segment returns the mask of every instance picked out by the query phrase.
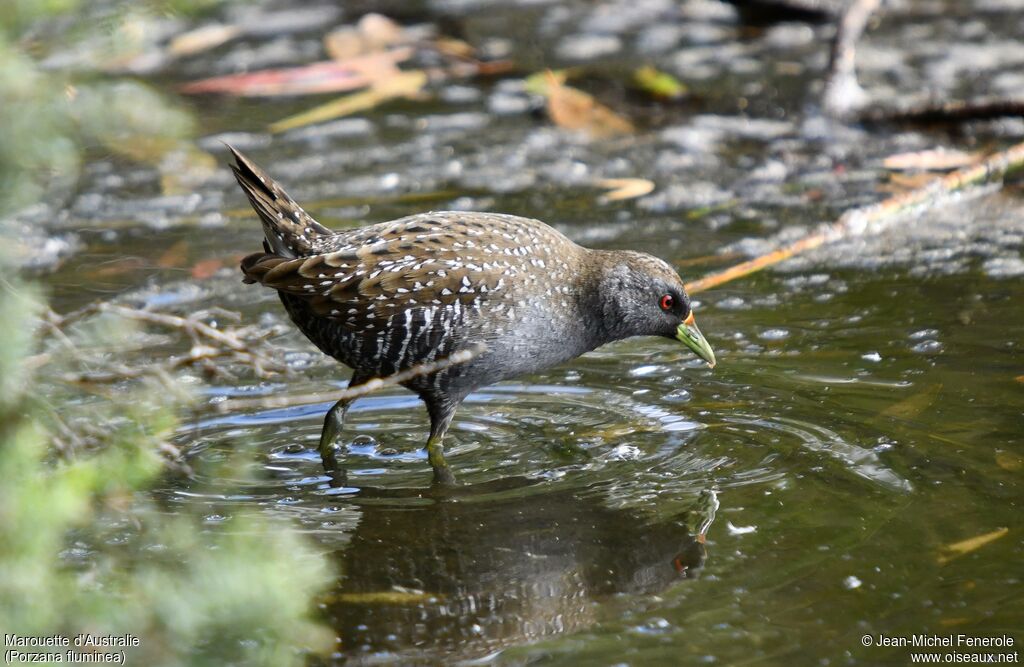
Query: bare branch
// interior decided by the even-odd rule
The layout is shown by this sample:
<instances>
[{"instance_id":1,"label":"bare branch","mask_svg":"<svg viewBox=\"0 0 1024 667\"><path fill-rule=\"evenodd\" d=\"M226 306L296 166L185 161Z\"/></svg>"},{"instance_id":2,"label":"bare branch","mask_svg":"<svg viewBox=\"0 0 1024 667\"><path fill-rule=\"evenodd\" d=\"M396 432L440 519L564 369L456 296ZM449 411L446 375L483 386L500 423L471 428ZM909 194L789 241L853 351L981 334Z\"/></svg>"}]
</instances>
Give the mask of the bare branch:
<instances>
[{"instance_id":1,"label":"bare branch","mask_svg":"<svg viewBox=\"0 0 1024 667\"><path fill-rule=\"evenodd\" d=\"M703 291L751 274L829 242L860 235L878 233L893 224L901 213L913 208L933 205L951 194L972 185L995 181L1001 178L1009 171L1024 166L1024 143L1019 143L1004 151L990 156L982 162L956 171L916 189L890 197L876 204L848 210L838 220L787 246L687 284L686 289L691 293Z\"/></svg>"},{"instance_id":2,"label":"bare branch","mask_svg":"<svg viewBox=\"0 0 1024 667\"><path fill-rule=\"evenodd\" d=\"M326 392L248 399L231 399L218 404L219 411L223 413L241 409L258 408L276 408L339 400L360 397L387 387L401 384L419 376L428 375L468 361L478 356L487 349L485 344L477 343L469 348L455 352L447 357L417 365L395 374L380 378L374 378L363 384L348 388L339 392Z\"/></svg>"}]
</instances>

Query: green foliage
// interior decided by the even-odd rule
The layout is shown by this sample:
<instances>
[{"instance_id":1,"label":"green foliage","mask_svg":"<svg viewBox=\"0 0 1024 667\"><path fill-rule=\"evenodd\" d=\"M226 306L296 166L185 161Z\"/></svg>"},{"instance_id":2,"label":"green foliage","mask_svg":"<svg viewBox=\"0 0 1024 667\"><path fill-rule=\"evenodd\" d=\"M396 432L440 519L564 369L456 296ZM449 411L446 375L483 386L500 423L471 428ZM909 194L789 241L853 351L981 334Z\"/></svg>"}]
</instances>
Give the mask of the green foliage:
<instances>
[{"instance_id":1,"label":"green foliage","mask_svg":"<svg viewBox=\"0 0 1024 667\"><path fill-rule=\"evenodd\" d=\"M195 156L196 151L189 141L195 130L194 119L183 107L136 79L102 79L98 71L113 68L153 48L160 15L196 12L215 4L214 0L179 0L175 2L132 3L109 3L99 8L73 0L53 0L41 3L0 0L0 119L5 138L0 144L0 207L9 212L71 187L77 176L83 148L99 148L147 165L174 170L164 163L172 153ZM66 69L43 68L32 54L46 54L38 42L18 38L26 25L50 26L42 19L61 12L86 15L79 21L62 21L56 35L48 35L52 50L65 53Z\"/></svg>"},{"instance_id":2,"label":"green foliage","mask_svg":"<svg viewBox=\"0 0 1024 667\"><path fill-rule=\"evenodd\" d=\"M329 577L324 564L287 526L271 524L257 516L237 516L226 526L209 527L191 513L169 514L157 508L146 492L164 471L159 448L176 426L174 394L137 388L100 401L89 409L108 434L99 449L76 452L54 463L43 405L64 416L75 411L73 403L42 376L34 378L26 366L40 300L35 290L16 280L0 289L0 309L4 311L0 367L5 389L0 397L0 473L5 481L0 490L0 626L7 632L25 635L130 634L140 638L140 647L126 649L127 659L149 665L302 665L306 651L327 649L331 636L311 618L313 596ZM57 360L42 367L52 373Z\"/></svg>"},{"instance_id":3,"label":"green foliage","mask_svg":"<svg viewBox=\"0 0 1024 667\"><path fill-rule=\"evenodd\" d=\"M4 140L0 142L0 203L8 210L32 203L41 197L49 183L56 179L68 180L76 173L79 161L74 139L73 128L63 92L63 79L56 74L45 74L39 70L34 61L0 38L0 113L0 127L4 127Z\"/></svg>"},{"instance_id":4,"label":"green foliage","mask_svg":"<svg viewBox=\"0 0 1024 667\"><path fill-rule=\"evenodd\" d=\"M98 315L41 345L43 298L37 288L16 276L17 248L6 244L0 251L0 383L0 627L3 632L27 636L92 634L137 636L141 646L124 650L131 665L304 665L307 653L329 649L332 637L314 618L313 596L330 578L325 563L290 526L238 513L227 522L208 525L190 509L160 507L151 490L169 473L163 452L169 448L189 394L177 386L123 383L85 392L60 378L81 369L84 354L110 357L140 344L140 334L115 317ZM0 205L6 213L72 186L85 148L98 146L124 157L155 165L170 151L180 151L195 127L192 118L152 89L138 82L43 69L17 39L27 25L60 12L96 10L77 0L0 0L0 121ZM123 11L170 12L203 9L211 0L177 0L132 6Z\"/></svg>"}]
</instances>

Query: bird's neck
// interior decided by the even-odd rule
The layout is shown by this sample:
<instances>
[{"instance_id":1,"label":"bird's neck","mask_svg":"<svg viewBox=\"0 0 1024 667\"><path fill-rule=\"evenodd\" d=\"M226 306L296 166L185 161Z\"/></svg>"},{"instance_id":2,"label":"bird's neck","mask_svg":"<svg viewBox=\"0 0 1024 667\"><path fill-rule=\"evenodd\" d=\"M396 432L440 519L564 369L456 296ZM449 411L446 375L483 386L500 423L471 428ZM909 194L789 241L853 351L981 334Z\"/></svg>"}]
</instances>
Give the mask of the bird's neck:
<instances>
[{"instance_id":1,"label":"bird's neck","mask_svg":"<svg viewBox=\"0 0 1024 667\"><path fill-rule=\"evenodd\" d=\"M608 283L610 271L615 265L624 261L623 251L584 249L580 263L582 267L579 311L593 343L593 348L628 337L621 329L613 286Z\"/></svg>"}]
</instances>

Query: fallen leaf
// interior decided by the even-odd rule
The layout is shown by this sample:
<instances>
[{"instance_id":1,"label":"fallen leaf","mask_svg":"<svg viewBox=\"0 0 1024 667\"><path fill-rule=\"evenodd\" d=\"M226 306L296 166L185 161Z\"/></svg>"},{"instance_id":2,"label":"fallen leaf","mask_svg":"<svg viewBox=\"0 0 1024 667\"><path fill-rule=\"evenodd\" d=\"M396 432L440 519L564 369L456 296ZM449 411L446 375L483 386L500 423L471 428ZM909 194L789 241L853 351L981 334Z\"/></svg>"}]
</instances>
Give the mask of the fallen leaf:
<instances>
[{"instance_id":1,"label":"fallen leaf","mask_svg":"<svg viewBox=\"0 0 1024 667\"><path fill-rule=\"evenodd\" d=\"M634 127L631 122L595 100L587 93L560 83L553 74L549 74L547 106L548 115L555 124L565 129L584 132L593 138L598 139L634 133Z\"/></svg>"},{"instance_id":2,"label":"fallen leaf","mask_svg":"<svg viewBox=\"0 0 1024 667\"><path fill-rule=\"evenodd\" d=\"M148 264L139 257L128 257L105 263L87 274L94 277L102 277L115 276L146 268Z\"/></svg>"},{"instance_id":3,"label":"fallen leaf","mask_svg":"<svg viewBox=\"0 0 1024 667\"><path fill-rule=\"evenodd\" d=\"M349 604L375 604L398 605L418 605L424 603L444 600L442 596L413 589L392 589L394 590L364 592L358 593L341 593L331 597L330 602L339 602Z\"/></svg>"},{"instance_id":4,"label":"fallen leaf","mask_svg":"<svg viewBox=\"0 0 1024 667\"><path fill-rule=\"evenodd\" d=\"M325 50L332 59L342 61L383 50L388 47L407 42L403 27L386 17L379 14L370 13L362 17L356 26L343 26L325 35L324 40Z\"/></svg>"},{"instance_id":5,"label":"fallen leaf","mask_svg":"<svg viewBox=\"0 0 1024 667\"><path fill-rule=\"evenodd\" d=\"M899 173L899 172L890 173L888 181L881 183L877 188L879 192L897 194L911 190L917 189L931 182L941 178L933 172L922 171L924 172Z\"/></svg>"},{"instance_id":6,"label":"fallen leaf","mask_svg":"<svg viewBox=\"0 0 1024 667\"><path fill-rule=\"evenodd\" d=\"M651 66L645 66L636 70L634 74L634 80L638 87L654 97L666 99L679 99L686 95L688 91L687 87L672 75L658 70Z\"/></svg>"},{"instance_id":7,"label":"fallen leaf","mask_svg":"<svg viewBox=\"0 0 1024 667\"><path fill-rule=\"evenodd\" d=\"M203 280L208 279L214 276L220 268L224 267L224 263L221 259L215 258L200 261L193 265L190 272L192 278L199 280Z\"/></svg>"},{"instance_id":8,"label":"fallen leaf","mask_svg":"<svg viewBox=\"0 0 1024 667\"><path fill-rule=\"evenodd\" d=\"M902 419L914 419L933 404L942 388L942 384L933 384L920 392L908 398L893 404L881 411L880 416Z\"/></svg>"},{"instance_id":9,"label":"fallen leaf","mask_svg":"<svg viewBox=\"0 0 1024 667\"><path fill-rule=\"evenodd\" d=\"M1024 375L1020 375L1015 377L1015 381L1019 383L1024 383Z\"/></svg>"},{"instance_id":10,"label":"fallen leaf","mask_svg":"<svg viewBox=\"0 0 1024 667\"><path fill-rule=\"evenodd\" d=\"M1021 471L1024 467L1024 457L1015 453L1004 451L995 453L995 461L997 465L1005 470L1013 472Z\"/></svg>"},{"instance_id":11,"label":"fallen leaf","mask_svg":"<svg viewBox=\"0 0 1024 667\"><path fill-rule=\"evenodd\" d=\"M459 74L463 70L472 76L493 76L510 73L516 69L516 64L513 60L505 59L482 61L470 59L464 62L457 63L450 68L455 74Z\"/></svg>"},{"instance_id":12,"label":"fallen leaf","mask_svg":"<svg viewBox=\"0 0 1024 667\"><path fill-rule=\"evenodd\" d=\"M476 49L468 43L462 40L449 37L440 37L435 39L432 43L435 49L440 53L447 56L463 59L473 58L476 53Z\"/></svg>"},{"instance_id":13,"label":"fallen leaf","mask_svg":"<svg viewBox=\"0 0 1024 667\"><path fill-rule=\"evenodd\" d=\"M353 114L370 109L384 102L400 97L409 97L419 92L427 82L427 74L421 70L404 71L377 83L366 91L351 94L301 113L286 118L269 125L269 131L276 133Z\"/></svg>"},{"instance_id":14,"label":"fallen leaf","mask_svg":"<svg viewBox=\"0 0 1024 667\"><path fill-rule=\"evenodd\" d=\"M156 261L157 266L161 268L171 268L178 267L184 264L187 258L189 246L188 242L184 240L180 240L169 247Z\"/></svg>"},{"instance_id":15,"label":"fallen leaf","mask_svg":"<svg viewBox=\"0 0 1024 667\"><path fill-rule=\"evenodd\" d=\"M405 28L391 19L378 13L369 13L361 17L357 25L358 29L370 45L374 48L381 48L407 41Z\"/></svg>"},{"instance_id":16,"label":"fallen leaf","mask_svg":"<svg viewBox=\"0 0 1024 667\"><path fill-rule=\"evenodd\" d=\"M650 180L639 178L617 178L613 179L600 179L594 183L599 187L611 190L597 200L600 204L636 198L646 195L655 190L655 184Z\"/></svg>"},{"instance_id":17,"label":"fallen leaf","mask_svg":"<svg viewBox=\"0 0 1024 667\"><path fill-rule=\"evenodd\" d=\"M167 49L170 54L176 57L182 57L197 54L217 47L239 36L242 31L238 26L227 24L210 24L178 35L171 39Z\"/></svg>"},{"instance_id":18,"label":"fallen leaf","mask_svg":"<svg viewBox=\"0 0 1024 667\"><path fill-rule=\"evenodd\" d=\"M990 543L1007 535L1009 531L1007 527L1002 527L990 532L958 542L943 546L940 550L942 553L937 558L938 563L942 565L962 556L972 552Z\"/></svg>"},{"instance_id":19,"label":"fallen leaf","mask_svg":"<svg viewBox=\"0 0 1024 667\"><path fill-rule=\"evenodd\" d=\"M558 83L563 84L567 81L569 74L569 70L548 70L532 74L524 80L524 89L529 93L535 95L548 96L550 89L550 82L552 79Z\"/></svg>"},{"instance_id":20,"label":"fallen leaf","mask_svg":"<svg viewBox=\"0 0 1024 667\"><path fill-rule=\"evenodd\" d=\"M359 57L340 62L328 61L314 63L300 67L274 69L202 79L184 85L179 89L185 94L220 93L238 96L265 97L349 91L369 86L397 71L396 65L412 56L413 48L404 47Z\"/></svg>"},{"instance_id":21,"label":"fallen leaf","mask_svg":"<svg viewBox=\"0 0 1024 667\"><path fill-rule=\"evenodd\" d=\"M883 161L883 165L886 169L897 170L947 171L968 166L980 161L982 155L957 150L939 149L903 153L890 156Z\"/></svg>"}]
</instances>

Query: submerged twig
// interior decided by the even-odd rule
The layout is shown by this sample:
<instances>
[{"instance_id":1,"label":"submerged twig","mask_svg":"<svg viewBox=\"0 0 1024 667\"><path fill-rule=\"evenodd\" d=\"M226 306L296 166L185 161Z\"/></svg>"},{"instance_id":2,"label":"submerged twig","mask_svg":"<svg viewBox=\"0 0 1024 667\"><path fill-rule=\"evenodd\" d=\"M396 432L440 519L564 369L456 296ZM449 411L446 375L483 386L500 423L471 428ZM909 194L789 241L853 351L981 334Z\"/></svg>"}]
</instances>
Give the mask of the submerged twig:
<instances>
[{"instance_id":1,"label":"submerged twig","mask_svg":"<svg viewBox=\"0 0 1024 667\"><path fill-rule=\"evenodd\" d=\"M754 273L829 242L860 235L878 233L893 223L898 215L914 207L930 205L953 193L972 185L1000 178L1010 170L1024 166L1024 143L1019 143L1004 151L994 154L978 164L958 170L916 189L890 197L876 204L848 210L837 221L784 247L689 283L685 286L688 292L696 293Z\"/></svg>"},{"instance_id":2,"label":"submerged twig","mask_svg":"<svg viewBox=\"0 0 1024 667\"><path fill-rule=\"evenodd\" d=\"M919 103L889 108L872 108L863 110L858 116L861 121L867 123L952 123L968 121L989 120L1006 117L1024 116L1024 97L1009 98L985 97L976 99Z\"/></svg>"},{"instance_id":3,"label":"submerged twig","mask_svg":"<svg viewBox=\"0 0 1024 667\"><path fill-rule=\"evenodd\" d=\"M350 387L342 391L334 392L323 392L249 399L229 399L218 404L219 412L228 412L239 409L258 408L277 408L340 400L350 398L357 398L390 386L398 385L420 376L431 374L468 361L478 356L487 349L485 344L477 343L469 348L458 351L444 358L420 364L395 374L372 379L362 384Z\"/></svg>"},{"instance_id":4,"label":"submerged twig","mask_svg":"<svg viewBox=\"0 0 1024 667\"><path fill-rule=\"evenodd\" d=\"M249 366L259 376L263 377L278 372L289 372L287 365L274 358L263 343L266 334L244 327L219 329L204 322L199 318L215 315L227 319L239 319L239 315L220 309L213 309L183 316L132 308L109 303L95 303L62 316L50 311L45 312L42 319L46 334L55 339L65 351L91 368L87 371L61 375L64 381L75 383L112 383L125 380L154 377L159 380L169 377L170 372L188 367L198 367L213 375L231 379L235 377L229 370L213 362L224 360L239 362ZM90 355L76 346L66 334L64 328L89 316L107 313L126 319L183 332L192 340L192 346L186 354L170 358L159 364L131 365L112 360L104 355ZM45 353L37 356L36 367L53 361L54 355Z\"/></svg>"}]
</instances>

